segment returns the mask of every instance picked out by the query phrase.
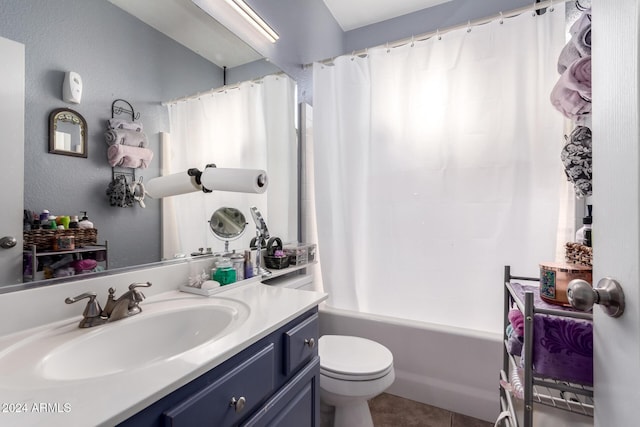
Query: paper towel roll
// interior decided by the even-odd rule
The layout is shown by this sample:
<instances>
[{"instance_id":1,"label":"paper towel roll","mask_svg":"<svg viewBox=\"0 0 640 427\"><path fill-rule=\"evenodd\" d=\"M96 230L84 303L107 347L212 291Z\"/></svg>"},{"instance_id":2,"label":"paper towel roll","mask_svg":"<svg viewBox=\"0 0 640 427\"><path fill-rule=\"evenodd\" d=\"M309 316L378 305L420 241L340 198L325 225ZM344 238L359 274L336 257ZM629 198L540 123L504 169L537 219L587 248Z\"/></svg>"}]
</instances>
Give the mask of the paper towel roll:
<instances>
[{"instance_id":1,"label":"paper towel roll","mask_svg":"<svg viewBox=\"0 0 640 427\"><path fill-rule=\"evenodd\" d=\"M267 176L264 170L224 168L206 168L201 177L202 186L209 190L218 191L225 191L249 193L256 193L260 194L265 192L267 188Z\"/></svg>"},{"instance_id":2,"label":"paper towel roll","mask_svg":"<svg viewBox=\"0 0 640 427\"><path fill-rule=\"evenodd\" d=\"M188 176L187 171L183 172L155 178L151 179L145 186L145 191L147 195L155 199L193 192L202 189L196 182L195 177Z\"/></svg>"},{"instance_id":3,"label":"paper towel roll","mask_svg":"<svg viewBox=\"0 0 640 427\"><path fill-rule=\"evenodd\" d=\"M266 172L262 170L222 168L209 167L204 170L200 177L202 185L197 184L196 177L189 176L186 171L179 173L151 179L145 186L146 195L156 199L203 190L202 187L215 191L225 191L263 194L267 187L267 177Z\"/></svg>"}]
</instances>

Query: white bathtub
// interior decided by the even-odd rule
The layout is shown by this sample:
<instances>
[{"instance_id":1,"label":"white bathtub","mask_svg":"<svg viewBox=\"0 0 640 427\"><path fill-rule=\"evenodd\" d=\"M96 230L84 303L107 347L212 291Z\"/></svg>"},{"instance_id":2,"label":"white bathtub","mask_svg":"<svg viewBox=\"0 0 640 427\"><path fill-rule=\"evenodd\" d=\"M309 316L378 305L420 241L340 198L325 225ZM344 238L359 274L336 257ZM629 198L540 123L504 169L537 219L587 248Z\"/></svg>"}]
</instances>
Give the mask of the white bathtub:
<instances>
[{"instance_id":1,"label":"white bathtub","mask_svg":"<svg viewBox=\"0 0 640 427\"><path fill-rule=\"evenodd\" d=\"M392 394L491 422L495 421L499 411L499 372L501 368L502 344L501 335L439 325L336 309L323 304L320 308L320 333L360 336L377 341L387 347L393 353L396 379L388 391Z\"/></svg>"}]
</instances>

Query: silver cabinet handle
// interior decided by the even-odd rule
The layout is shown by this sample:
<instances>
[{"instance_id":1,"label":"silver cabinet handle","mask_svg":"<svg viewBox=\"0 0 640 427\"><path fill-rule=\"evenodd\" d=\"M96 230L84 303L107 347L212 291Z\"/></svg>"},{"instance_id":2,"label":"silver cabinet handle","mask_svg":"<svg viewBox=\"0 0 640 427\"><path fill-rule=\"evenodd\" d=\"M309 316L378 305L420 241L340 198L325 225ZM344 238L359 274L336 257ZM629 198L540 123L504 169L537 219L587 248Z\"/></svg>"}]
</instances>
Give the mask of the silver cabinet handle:
<instances>
[{"instance_id":1,"label":"silver cabinet handle","mask_svg":"<svg viewBox=\"0 0 640 427\"><path fill-rule=\"evenodd\" d=\"M238 399L234 398L233 396L231 400L229 406L233 406L235 408L235 412L238 413L242 411L243 410L246 403L246 398L242 396Z\"/></svg>"},{"instance_id":2,"label":"silver cabinet handle","mask_svg":"<svg viewBox=\"0 0 640 427\"><path fill-rule=\"evenodd\" d=\"M308 346L310 349L314 348L315 344L315 339L313 338L309 338L311 339L305 339L304 344Z\"/></svg>"},{"instance_id":3,"label":"silver cabinet handle","mask_svg":"<svg viewBox=\"0 0 640 427\"><path fill-rule=\"evenodd\" d=\"M612 317L619 317L623 314L625 306L625 300L623 291L621 285L614 279L607 277L600 280L595 288L592 288L590 284L584 280L578 279L573 280L568 284L567 295L570 305L578 310L587 311L591 310L594 304L599 304L605 313Z\"/></svg>"}]
</instances>

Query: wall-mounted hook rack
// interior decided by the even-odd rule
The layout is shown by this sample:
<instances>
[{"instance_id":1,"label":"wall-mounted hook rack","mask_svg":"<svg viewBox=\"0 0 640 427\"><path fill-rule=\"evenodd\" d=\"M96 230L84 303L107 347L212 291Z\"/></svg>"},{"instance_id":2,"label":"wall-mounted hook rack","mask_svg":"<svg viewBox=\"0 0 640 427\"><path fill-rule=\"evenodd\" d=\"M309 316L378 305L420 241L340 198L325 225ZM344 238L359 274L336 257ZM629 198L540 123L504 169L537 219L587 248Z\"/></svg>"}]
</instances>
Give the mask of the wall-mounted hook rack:
<instances>
[{"instance_id":1,"label":"wall-mounted hook rack","mask_svg":"<svg viewBox=\"0 0 640 427\"><path fill-rule=\"evenodd\" d=\"M111 118L115 118L115 115L124 114L130 114L132 121L139 119L141 113L135 113L135 111L131 104L127 101L123 99L117 99L113 101L111 108ZM123 105L118 104L126 104L127 108Z\"/></svg>"}]
</instances>

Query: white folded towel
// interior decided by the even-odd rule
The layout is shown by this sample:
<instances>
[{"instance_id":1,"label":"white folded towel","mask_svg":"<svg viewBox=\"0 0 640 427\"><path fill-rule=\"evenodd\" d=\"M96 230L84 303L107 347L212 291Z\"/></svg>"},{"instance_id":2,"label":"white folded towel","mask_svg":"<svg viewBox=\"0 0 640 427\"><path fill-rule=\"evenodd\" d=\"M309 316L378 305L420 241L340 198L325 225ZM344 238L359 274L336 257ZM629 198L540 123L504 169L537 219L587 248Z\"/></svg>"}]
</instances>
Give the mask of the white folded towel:
<instances>
[{"instance_id":1,"label":"white folded towel","mask_svg":"<svg viewBox=\"0 0 640 427\"><path fill-rule=\"evenodd\" d=\"M143 131L143 127L142 123L136 122L132 122L120 119L115 119L111 118L113 119L109 119L109 123L108 127L111 129L126 129L141 132Z\"/></svg>"},{"instance_id":2,"label":"white folded towel","mask_svg":"<svg viewBox=\"0 0 640 427\"><path fill-rule=\"evenodd\" d=\"M149 144L145 133L144 132L126 129L110 129L105 132L105 142L109 145L119 144L136 147L147 148Z\"/></svg>"}]
</instances>

